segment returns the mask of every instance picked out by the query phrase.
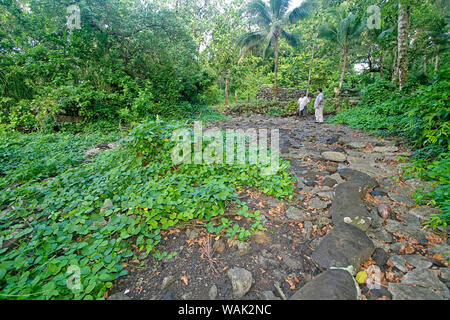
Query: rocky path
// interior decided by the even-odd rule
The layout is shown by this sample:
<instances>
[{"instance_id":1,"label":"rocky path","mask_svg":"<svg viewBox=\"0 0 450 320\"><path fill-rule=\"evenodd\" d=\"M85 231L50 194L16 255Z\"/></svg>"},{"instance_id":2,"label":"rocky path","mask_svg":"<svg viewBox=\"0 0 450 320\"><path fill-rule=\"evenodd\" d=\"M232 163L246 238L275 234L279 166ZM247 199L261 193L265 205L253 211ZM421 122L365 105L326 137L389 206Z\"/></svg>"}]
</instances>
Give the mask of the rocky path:
<instances>
[{"instance_id":1,"label":"rocky path","mask_svg":"<svg viewBox=\"0 0 450 320\"><path fill-rule=\"evenodd\" d=\"M116 283L111 299L355 299L382 300L421 299L450 299L450 272L447 255L450 251L448 235L444 229L435 234L421 225L436 209L417 205L410 195L418 188L431 188L428 184L414 179L401 181L401 169L410 154L400 139L374 137L342 125L326 124L318 125L311 121L300 121L296 118L274 118L258 116L236 118L213 125L226 129L280 129L281 154L291 163L290 171L298 178L293 202L281 202L254 190L241 190L240 197L252 210L261 210L266 231L257 233L246 242L211 237L202 227L166 233L160 249L175 252L176 256L158 261L152 257L145 261L144 267L135 268L131 274ZM243 219L240 223L245 226L248 221Z\"/></svg>"}]
</instances>

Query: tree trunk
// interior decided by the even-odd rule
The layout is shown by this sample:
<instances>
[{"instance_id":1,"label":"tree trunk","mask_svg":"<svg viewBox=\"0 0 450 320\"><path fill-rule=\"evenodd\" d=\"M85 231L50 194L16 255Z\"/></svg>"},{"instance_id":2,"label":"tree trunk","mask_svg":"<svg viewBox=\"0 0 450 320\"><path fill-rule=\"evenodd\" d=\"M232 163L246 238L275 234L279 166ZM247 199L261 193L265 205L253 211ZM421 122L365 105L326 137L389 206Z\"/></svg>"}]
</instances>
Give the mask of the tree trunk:
<instances>
[{"instance_id":1,"label":"tree trunk","mask_svg":"<svg viewBox=\"0 0 450 320\"><path fill-rule=\"evenodd\" d=\"M435 65L435 71L438 71L439 67L439 55L436 56Z\"/></svg>"},{"instance_id":2,"label":"tree trunk","mask_svg":"<svg viewBox=\"0 0 450 320\"><path fill-rule=\"evenodd\" d=\"M399 85L400 91L408 80L408 70L409 66L408 57L409 35L410 19L410 12L408 4L407 5L408 0L401 0L399 4L398 30L398 71Z\"/></svg>"},{"instance_id":3,"label":"tree trunk","mask_svg":"<svg viewBox=\"0 0 450 320\"><path fill-rule=\"evenodd\" d=\"M423 71L426 76L427 73L427 60L425 55L423 58Z\"/></svg>"},{"instance_id":4,"label":"tree trunk","mask_svg":"<svg viewBox=\"0 0 450 320\"><path fill-rule=\"evenodd\" d=\"M275 61L274 80L274 100L277 100L278 98L278 69L279 59L278 37L275 37L274 42L274 47Z\"/></svg>"},{"instance_id":5,"label":"tree trunk","mask_svg":"<svg viewBox=\"0 0 450 320\"><path fill-rule=\"evenodd\" d=\"M380 80L383 80L384 72L384 56L382 51L381 50L380 57Z\"/></svg>"},{"instance_id":6,"label":"tree trunk","mask_svg":"<svg viewBox=\"0 0 450 320\"><path fill-rule=\"evenodd\" d=\"M309 71L308 75L308 79L306 93L306 97L308 97L309 93L311 79L313 63L315 56L315 52L316 48L315 45L313 45L312 50L312 55L310 61Z\"/></svg>"},{"instance_id":7,"label":"tree trunk","mask_svg":"<svg viewBox=\"0 0 450 320\"><path fill-rule=\"evenodd\" d=\"M340 80L338 89L336 92L335 98L338 98L340 95L342 91L344 81L345 77L347 63L348 51L348 47L346 46L344 46L343 55L343 65L342 72Z\"/></svg>"},{"instance_id":8,"label":"tree trunk","mask_svg":"<svg viewBox=\"0 0 450 320\"><path fill-rule=\"evenodd\" d=\"M229 106L229 70L226 74L225 79L225 105Z\"/></svg>"},{"instance_id":9,"label":"tree trunk","mask_svg":"<svg viewBox=\"0 0 450 320\"><path fill-rule=\"evenodd\" d=\"M397 58L398 50L395 50L393 60L392 77L392 81L395 85L397 83L398 75Z\"/></svg>"},{"instance_id":10,"label":"tree trunk","mask_svg":"<svg viewBox=\"0 0 450 320\"><path fill-rule=\"evenodd\" d=\"M369 69L370 73L373 73L374 67L373 69L372 56L372 48L370 45L368 53L368 57Z\"/></svg>"}]
</instances>

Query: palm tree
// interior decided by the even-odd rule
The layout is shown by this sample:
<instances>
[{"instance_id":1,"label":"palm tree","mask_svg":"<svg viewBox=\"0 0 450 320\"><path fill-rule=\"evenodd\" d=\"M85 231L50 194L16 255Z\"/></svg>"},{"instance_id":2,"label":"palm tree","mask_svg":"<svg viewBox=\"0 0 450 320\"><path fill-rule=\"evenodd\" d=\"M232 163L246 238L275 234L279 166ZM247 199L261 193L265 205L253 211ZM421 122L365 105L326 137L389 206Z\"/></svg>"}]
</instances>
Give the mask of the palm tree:
<instances>
[{"instance_id":1,"label":"palm tree","mask_svg":"<svg viewBox=\"0 0 450 320\"><path fill-rule=\"evenodd\" d=\"M392 46L394 39L394 28L390 28L385 30L381 29L374 29L368 30L365 35L367 39L370 46L368 59L369 65L369 70L372 72L380 72L380 80L382 80L384 76L385 64L385 52L389 50ZM379 58L379 67L377 68L375 67L376 61L374 54L378 50ZM374 50L371 49L374 48Z\"/></svg>"},{"instance_id":2,"label":"palm tree","mask_svg":"<svg viewBox=\"0 0 450 320\"><path fill-rule=\"evenodd\" d=\"M277 99L278 87L279 46L279 41L282 37L292 46L297 46L301 40L300 35L287 32L285 29L288 25L305 18L308 17L315 5L316 0L306 0L298 7L289 11L291 0L271 0L269 5L261 0L253 0L248 4L247 11L252 17L252 22L258 26L258 30L249 32L240 37L237 44L241 48L240 53L240 61L242 61L243 57L250 51L256 48L262 48L264 58L273 49L275 61L274 74L274 98Z\"/></svg>"},{"instance_id":3,"label":"palm tree","mask_svg":"<svg viewBox=\"0 0 450 320\"><path fill-rule=\"evenodd\" d=\"M331 11L332 15L335 19L334 23L322 26L319 31L319 36L336 44L342 49L342 57L343 63L341 76L338 89L336 92L336 99L340 95L345 77L348 56L350 47L357 41L363 30L364 26L360 18L356 17L353 13L347 13L346 8L339 8Z\"/></svg>"}]
</instances>

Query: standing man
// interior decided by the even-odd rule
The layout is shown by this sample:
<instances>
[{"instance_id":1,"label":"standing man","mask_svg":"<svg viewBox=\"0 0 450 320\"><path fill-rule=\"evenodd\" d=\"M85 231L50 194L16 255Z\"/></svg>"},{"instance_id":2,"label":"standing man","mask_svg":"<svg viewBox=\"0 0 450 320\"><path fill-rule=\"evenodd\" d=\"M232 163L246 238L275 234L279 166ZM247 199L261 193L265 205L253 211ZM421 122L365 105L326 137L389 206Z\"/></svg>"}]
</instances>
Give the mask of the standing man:
<instances>
[{"instance_id":1,"label":"standing man","mask_svg":"<svg viewBox=\"0 0 450 320\"><path fill-rule=\"evenodd\" d=\"M316 123L323 123L323 119L324 101L324 95L321 88L319 88L317 92L318 94L315 101L315 113Z\"/></svg>"},{"instance_id":2,"label":"standing man","mask_svg":"<svg viewBox=\"0 0 450 320\"><path fill-rule=\"evenodd\" d=\"M305 97L305 93L301 93L301 96L299 100L298 100L300 115L301 120L303 115L303 118L304 116L306 121L307 117L307 106L310 102L310 101L306 95Z\"/></svg>"}]
</instances>

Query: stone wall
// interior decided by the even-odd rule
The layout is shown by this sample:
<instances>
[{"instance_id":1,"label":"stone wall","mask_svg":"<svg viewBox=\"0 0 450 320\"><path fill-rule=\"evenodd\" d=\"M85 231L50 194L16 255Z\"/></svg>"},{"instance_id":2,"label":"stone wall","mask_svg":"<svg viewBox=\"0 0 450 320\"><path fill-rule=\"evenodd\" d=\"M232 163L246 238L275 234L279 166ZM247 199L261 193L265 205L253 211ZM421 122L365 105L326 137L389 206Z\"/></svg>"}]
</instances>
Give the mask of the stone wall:
<instances>
[{"instance_id":1,"label":"stone wall","mask_svg":"<svg viewBox=\"0 0 450 320\"><path fill-rule=\"evenodd\" d=\"M278 102L284 102L297 101L300 97L302 93L306 94L306 90L293 88L288 88L278 87ZM264 85L259 88L256 98L260 100L272 101L274 94L273 86ZM360 96L360 92L356 89L344 88L341 94L341 98L356 98ZM325 92L325 96L329 98L334 97L334 92ZM309 98L315 98L315 91L313 92L309 91ZM352 100L357 100L355 99L349 99Z\"/></svg>"},{"instance_id":2,"label":"stone wall","mask_svg":"<svg viewBox=\"0 0 450 320\"><path fill-rule=\"evenodd\" d=\"M278 102L286 102L295 101L299 99L302 93L306 93L306 90L300 89L278 87ZM273 86L265 85L260 87L257 93L257 99L270 101L273 100L274 93ZM309 95L310 99L316 97L310 91Z\"/></svg>"}]
</instances>

